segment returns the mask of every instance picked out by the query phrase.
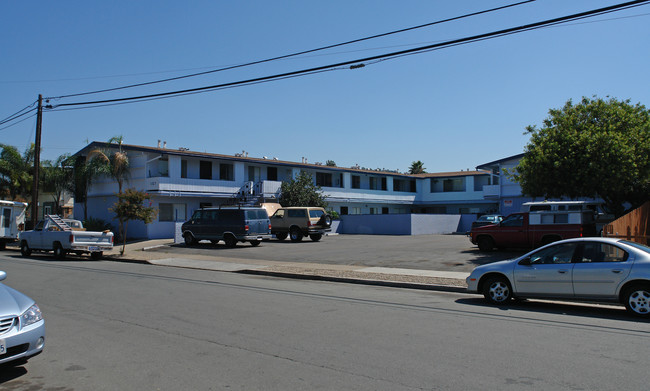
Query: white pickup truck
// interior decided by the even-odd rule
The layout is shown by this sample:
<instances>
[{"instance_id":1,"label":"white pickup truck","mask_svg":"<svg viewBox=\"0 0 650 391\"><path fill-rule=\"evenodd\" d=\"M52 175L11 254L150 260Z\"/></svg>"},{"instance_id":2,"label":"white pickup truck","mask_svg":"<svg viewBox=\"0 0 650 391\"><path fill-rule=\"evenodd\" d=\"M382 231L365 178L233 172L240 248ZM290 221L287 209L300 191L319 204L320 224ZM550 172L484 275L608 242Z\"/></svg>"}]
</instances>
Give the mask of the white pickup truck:
<instances>
[{"instance_id":1,"label":"white pickup truck","mask_svg":"<svg viewBox=\"0 0 650 391\"><path fill-rule=\"evenodd\" d=\"M54 215L46 215L45 219L38 222L34 230L21 232L19 236L20 249L23 256L27 257L31 255L32 251L52 251L56 259L64 259L67 253L74 253L78 255L89 253L93 260L101 259L103 255L103 251L107 251L113 249L113 233L109 231L100 232L86 231L81 228L81 223L75 220L72 226L78 226L74 228L70 226L71 221L65 221L59 217Z\"/></svg>"}]
</instances>

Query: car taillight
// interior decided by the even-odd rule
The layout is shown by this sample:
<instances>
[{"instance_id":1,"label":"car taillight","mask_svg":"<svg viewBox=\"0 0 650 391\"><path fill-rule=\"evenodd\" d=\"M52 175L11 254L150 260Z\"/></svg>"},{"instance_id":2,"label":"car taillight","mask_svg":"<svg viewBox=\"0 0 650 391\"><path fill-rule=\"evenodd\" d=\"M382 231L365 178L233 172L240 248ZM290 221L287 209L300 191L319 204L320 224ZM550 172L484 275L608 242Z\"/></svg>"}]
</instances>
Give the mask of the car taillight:
<instances>
[{"instance_id":1,"label":"car taillight","mask_svg":"<svg viewBox=\"0 0 650 391\"><path fill-rule=\"evenodd\" d=\"M245 225L245 226L244 228L247 233L249 230L249 225Z\"/></svg>"},{"instance_id":2,"label":"car taillight","mask_svg":"<svg viewBox=\"0 0 650 391\"><path fill-rule=\"evenodd\" d=\"M306 225L311 226L312 224L312 223L310 219L308 219L308 224Z\"/></svg>"},{"instance_id":3,"label":"car taillight","mask_svg":"<svg viewBox=\"0 0 650 391\"><path fill-rule=\"evenodd\" d=\"M73 243L74 239L74 235L72 234L70 234L69 237L69 242L72 243Z\"/></svg>"},{"instance_id":4,"label":"car taillight","mask_svg":"<svg viewBox=\"0 0 650 391\"><path fill-rule=\"evenodd\" d=\"M272 229L272 225L270 223L268 226L269 231L270 230Z\"/></svg>"},{"instance_id":5,"label":"car taillight","mask_svg":"<svg viewBox=\"0 0 650 391\"><path fill-rule=\"evenodd\" d=\"M109 237L111 238L111 244L115 243L114 242L114 236Z\"/></svg>"}]
</instances>

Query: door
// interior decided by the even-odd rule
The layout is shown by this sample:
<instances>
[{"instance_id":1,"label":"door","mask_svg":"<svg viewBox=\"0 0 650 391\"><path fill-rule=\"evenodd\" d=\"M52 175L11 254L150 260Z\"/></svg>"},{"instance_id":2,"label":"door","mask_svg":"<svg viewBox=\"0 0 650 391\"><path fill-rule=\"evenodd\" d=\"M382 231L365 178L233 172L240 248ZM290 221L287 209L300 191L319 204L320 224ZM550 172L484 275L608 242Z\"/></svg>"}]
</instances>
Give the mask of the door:
<instances>
[{"instance_id":1,"label":"door","mask_svg":"<svg viewBox=\"0 0 650 391\"><path fill-rule=\"evenodd\" d=\"M577 262L574 267L573 278L573 285L576 296L582 297L609 298L616 297L616 289L620 284L629 274L632 267L633 261L629 259L629 254L615 245L594 241L585 241L580 255Z\"/></svg>"},{"instance_id":2,"label":"door","mask_svg":"<svg viewBox=\"0 0 650 391\"><path fill-rule=\"evenodd\" d=\"M11 235L11 215L12 209L10 208L2 208L2 213L0 216L0 237L10 237Z\"/></svg>"},{"instance_id":3,"label":"door","mask_svg":"<svg viewBox=\"0 0 650 391\"><path fill-rule=\"evenodd\" d=\"M525 226L527 226L526 215L520 214L512 214L498 224L498 228L490 231L495 241L497 247L503 246L504 247L528 247L528 238Z\"/></svg>"},{"instance_id":4,"label":"door","mask_svg":"<svg viewBox=\"0 0 650 391\"><path fill-rule=\"evenodd\" d=\"M572 278L572 273L574 265L573 261L578 247L578 243L562 243L542 249L532 254L515 266L514 273L515 285L514 289L516 293L524 295L556 297L571 297L574 295Z\"/></svg>"}]
</instances>

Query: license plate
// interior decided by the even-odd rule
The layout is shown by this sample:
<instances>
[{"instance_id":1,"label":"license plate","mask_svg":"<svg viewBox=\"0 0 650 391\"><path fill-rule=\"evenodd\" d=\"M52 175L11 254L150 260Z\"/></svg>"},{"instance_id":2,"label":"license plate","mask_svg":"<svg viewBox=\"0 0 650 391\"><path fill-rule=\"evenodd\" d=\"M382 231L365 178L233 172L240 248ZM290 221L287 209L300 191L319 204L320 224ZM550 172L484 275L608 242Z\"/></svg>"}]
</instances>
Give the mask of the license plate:
<instances>
[{"instance_id":1,"label":"license plate","mask_svg":"<svg viewBox=\"0 0 650 391\"><path fill-rule=\"evenodd\" d=\"M5 354L6 354L6 343L4 339L0 339L0 355Z\"/></svg>"},{"instance_id":2,"label":"license plate","mask_svg":"<svg viewBox=\"0 0 650 391\"><path fill-rule=\"evenodd\" d=\"M100 251L100 247L96 246L89 246L89 251Z\"/></svg>"}]
</instances>

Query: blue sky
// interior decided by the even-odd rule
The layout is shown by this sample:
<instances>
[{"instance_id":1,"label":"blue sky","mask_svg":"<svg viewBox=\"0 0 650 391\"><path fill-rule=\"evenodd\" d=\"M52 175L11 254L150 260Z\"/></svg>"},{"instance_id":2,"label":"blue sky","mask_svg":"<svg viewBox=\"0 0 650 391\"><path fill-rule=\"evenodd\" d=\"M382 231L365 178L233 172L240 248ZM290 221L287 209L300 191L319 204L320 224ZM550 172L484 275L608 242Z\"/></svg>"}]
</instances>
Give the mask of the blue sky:
<instances>
[{"instance_id":1,"label":"blue sky","mask_svg":"<svg viewBox=\"0 0 650 391\"><path fill-rule=\"evenodd\" d=\"M476 43L381 62L354 70L346 69L261 84L155 101L78 110L45 111L43 118L41 159L53 159L64 153L74 153L91 141L103 141L120 134L128 144L154 146L160 138L170 147L233 155L245 149L252 156L300 162L303 155L310 162L336 161L337 165L407 170L413 160L421 160L429 172L459 171L522 152L530 137L524 134L526 125L540 125L550 109L584 96L615 97L650 106L650 4L595 18ZM35 101L39 93L51 97L115 87L171 77L293 53L517 2L484 0L434 1L335 0L325 1L114 1L106 2L80 1L0 2L0 118L5 118ZM539 0L515 8L294 58L142 88L50 101L51 104L123 97L213 85L346 61L526 24L623 2L616 0ZM23 150L34 140L35 116L0 132L0 141Z\"/></svg>"}]
</instances>

